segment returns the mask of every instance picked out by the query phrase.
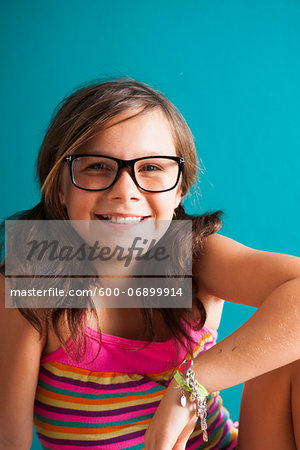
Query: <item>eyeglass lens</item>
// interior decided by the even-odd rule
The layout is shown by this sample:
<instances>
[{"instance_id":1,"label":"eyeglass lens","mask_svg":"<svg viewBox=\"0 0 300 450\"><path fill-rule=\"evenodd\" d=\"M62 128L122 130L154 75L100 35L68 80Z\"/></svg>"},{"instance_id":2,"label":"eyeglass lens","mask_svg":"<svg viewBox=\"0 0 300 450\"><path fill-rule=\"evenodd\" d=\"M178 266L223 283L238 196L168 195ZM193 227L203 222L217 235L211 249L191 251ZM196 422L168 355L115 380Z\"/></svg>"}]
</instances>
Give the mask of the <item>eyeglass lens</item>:
<instances>
[{"instance_id":1,"label":"eyeglass lens","mask_svg":"<svg viewBox=\"0 0 300 450\"><path fill-rule=\"evenodd\" d=\"M118 168L118 163L108 158L97 156L85 156L74 159L72 168L75 184L81 188L95 190L104 189L111 185L115 178ZM175 184L177 180L179 168L177 161L166 158L154 158L146 159L146 158L136 162L134 168L136 179L141 188L151 191L167 190L172 188Z\"/></svg>"}]
</instances>

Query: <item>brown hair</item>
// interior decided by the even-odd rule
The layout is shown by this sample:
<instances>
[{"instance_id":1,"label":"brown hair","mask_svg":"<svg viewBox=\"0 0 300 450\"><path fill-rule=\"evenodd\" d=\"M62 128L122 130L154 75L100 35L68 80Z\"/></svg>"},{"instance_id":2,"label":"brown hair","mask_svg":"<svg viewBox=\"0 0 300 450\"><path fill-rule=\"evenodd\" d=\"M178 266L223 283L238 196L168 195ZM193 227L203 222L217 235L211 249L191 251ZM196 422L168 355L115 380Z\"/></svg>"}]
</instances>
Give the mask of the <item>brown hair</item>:
<instances>
[{"instance_id":1,"label":"brown hair","mask_svg":"<svg viewBox=\"0 0 300 450\"><path fill-rule=\"evenodd\" d=\"M61 174L63 158L68 154L72 154L82 145L106 127L109 121L124 112L132 112L129 118L145 113L159 107L168 119L170 125L177 154L185 158L185 164L182 174L181 189L184 197L196 181L199 169L193 136L187 124L179 111L163 94L147 85L128 78L121 78L84 86L67 97L58 105L46 134L39 153L37 163L37 172L42 194L41 202L33 208L19 214L18 218L23 220L44 219L67 219L67 213L59 198L59 181ZM42 334L43 328L51 325L64 348L66 343L59 328L59 322L65 316L74 344L80 344L83 337L86 344L81 318L87 312L83 309L51 309L42 311L18 308L24 317ZM197 298L197 286L193 280L193 309L165 309L157 310L162 316L172 336L178 341L183 343L182 338L185 337L189 343L187 350L191 350L192 342L186 329L186 325L199 329L204 325L206 314L200 299ZM175 211L175 220L183 220L192 219L193 239L193 257L202 251L204 238L221 229L220 211L211 214L207 213L200 216L186 214L181 203ZM142 309L141 312L150 341L155 340L152 309ZM92 309L92 313L97 317L96 310ZM74 358L80 357L78 352Z\"/></svg>"}]
</instances>

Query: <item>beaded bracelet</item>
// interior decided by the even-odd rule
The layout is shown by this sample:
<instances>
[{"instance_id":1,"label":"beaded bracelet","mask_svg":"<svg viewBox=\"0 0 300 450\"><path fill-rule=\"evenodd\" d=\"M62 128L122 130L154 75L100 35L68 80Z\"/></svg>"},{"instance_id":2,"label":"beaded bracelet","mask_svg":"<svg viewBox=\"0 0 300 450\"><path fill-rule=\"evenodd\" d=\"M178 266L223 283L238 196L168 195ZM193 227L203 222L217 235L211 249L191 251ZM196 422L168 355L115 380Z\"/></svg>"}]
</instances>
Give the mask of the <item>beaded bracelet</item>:
<instances>
[{"instance_id":1,"label":"beaded bracelet","mask_svg":"<svg viewBox=\"0 0 300 450\"><path fill-rule=\"evenodd\" d=\"M192 368L193 360L184 360L182 364L179 366L179 370L175 373L174 378L175 380L181 388L181 398L180 400L181 406L185 407L187 402L185 392L186 391L190 392L190 401L196 401L196 416L200 418L201 424L201 428L203 432L203 438L204 442L208 442L207 427L206 416L207 418L207 410L206 397L210 394L195 378L195 373Z\"/></svg>"}]
</instances>

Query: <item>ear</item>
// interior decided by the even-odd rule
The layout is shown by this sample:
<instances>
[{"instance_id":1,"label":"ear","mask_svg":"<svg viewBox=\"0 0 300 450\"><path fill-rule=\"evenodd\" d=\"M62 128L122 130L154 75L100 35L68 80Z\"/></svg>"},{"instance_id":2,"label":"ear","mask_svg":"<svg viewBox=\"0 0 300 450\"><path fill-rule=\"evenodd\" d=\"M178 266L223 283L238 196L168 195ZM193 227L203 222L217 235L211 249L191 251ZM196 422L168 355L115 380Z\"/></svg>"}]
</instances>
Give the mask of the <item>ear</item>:
<instances>
[{"instance_id":1,"label":"ear","mask_svg":"<svg viewBox=\"0 0 300 450\"><path fill-rule=\"evenodd\" d=\"M175 204L175 208L173 209L176 209L179 205L181 202L183 198L182 191L180 187L177 191L176 195Z\"/></svg>"},{"instance_id":2,"label":"ear","mask_svg":"<svg viewBox=\"0 0 300 450\"><path fill-rule=\"evenodd\" d=\"M65 207L66 206L65 201L65 197L63 192L61 188L61 185L59 188L59 195L60 203L63 204L61 205Z\"/></svg>"},{"instance_id":3,"label":"ear","mask_svg":"<svg viewBox=\"0 0 300 450\"><path fill-rule=\"evenodd\" d=\"M64 170L60 173L58 184L58 193L60 202L62 205L62 206L66 207L65 193L66 191L66 174Z\"/></svg>"}]
</instances>

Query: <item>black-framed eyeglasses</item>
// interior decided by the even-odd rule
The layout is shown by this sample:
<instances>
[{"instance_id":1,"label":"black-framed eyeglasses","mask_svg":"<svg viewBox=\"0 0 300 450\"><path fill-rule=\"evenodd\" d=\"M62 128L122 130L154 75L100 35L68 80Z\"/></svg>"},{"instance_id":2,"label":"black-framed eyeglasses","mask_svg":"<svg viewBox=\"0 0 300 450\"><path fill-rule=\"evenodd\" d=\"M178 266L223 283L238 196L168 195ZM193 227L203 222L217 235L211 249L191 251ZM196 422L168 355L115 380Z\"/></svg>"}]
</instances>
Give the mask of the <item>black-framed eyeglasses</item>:
<instances>
[{"instance_id":1,"label":"black-framed eyeglasses","mask_svg":"<svg viewBox=\"0 0 300 450\"><path fill-rule=\"evenodd\" d=\"M77 188L89 191L100 191L108 189L115 183L122 168L130 168L132 176L137 186L141 189L148 192L165 192L173 189L177 186L185 161L184 157L170 156L151 156L128 160L124 160L108 156L96 154L73 154L65 157L64 160L68 163L72 182Z\"/></svg>"}]
</instances>

